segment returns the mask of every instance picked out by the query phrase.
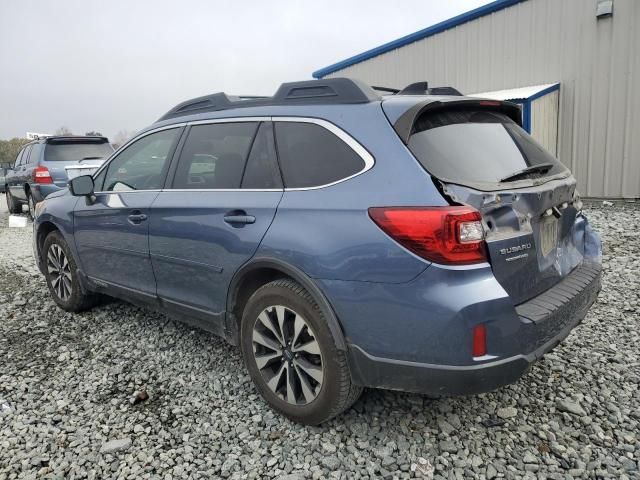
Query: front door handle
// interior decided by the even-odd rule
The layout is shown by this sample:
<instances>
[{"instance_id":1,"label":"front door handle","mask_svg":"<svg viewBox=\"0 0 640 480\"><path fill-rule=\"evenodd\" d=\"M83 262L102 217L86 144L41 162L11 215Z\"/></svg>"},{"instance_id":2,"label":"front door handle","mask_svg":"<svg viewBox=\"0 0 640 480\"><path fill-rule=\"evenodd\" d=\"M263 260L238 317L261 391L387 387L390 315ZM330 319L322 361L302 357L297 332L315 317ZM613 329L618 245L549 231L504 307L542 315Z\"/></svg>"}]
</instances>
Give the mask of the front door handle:
<instances>
[{"instance_id":1,"label":"front door handle","mask_svg":"<svg viewBox=\"0 0 640 480\"><path fill-rule=\"evenodd\" d=\"M256 220L255 216L248 215L244 212L232 212L224 216L224 221L229 224L238 224L242 225L247 224L253 224Z\"/></svg>"},{"instance_id":2,"label":"front door handle","mask_svg":"<svg viewBox=\"0 0 640 480\"><path fill-rule=\"evenodd\" d=\"M142 223L142 222L147 220L147 215L139 212L134 211L133 213L128 216L128 218L129 222L136 225Z\"/></svg>"}]
</instances>

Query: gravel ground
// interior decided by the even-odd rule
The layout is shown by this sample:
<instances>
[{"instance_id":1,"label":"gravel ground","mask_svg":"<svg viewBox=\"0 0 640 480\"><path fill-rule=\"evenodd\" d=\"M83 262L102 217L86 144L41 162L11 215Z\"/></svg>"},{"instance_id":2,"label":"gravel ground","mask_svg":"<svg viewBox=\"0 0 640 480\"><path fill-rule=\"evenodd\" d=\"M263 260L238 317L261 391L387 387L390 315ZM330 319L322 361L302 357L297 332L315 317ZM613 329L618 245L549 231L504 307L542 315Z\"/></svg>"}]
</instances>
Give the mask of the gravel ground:
<instances>
[{"instance_id":1,"label":"gravel ground","mask_svg":"<svg viewBox=\"0 0 640 480\"><path fill-rule=\"evenodd\" d=\"M55 307L31 258L31 229L8 229L5 203L0 204L0 468L0 480L11 478L289 478L488 478L639 478L640 393L639 272L640 266L640 205L598 205L588 211L594 225L604 236L604 290L582 325L561 346L542 360L519 382L493 393L461 398L432 400L416 395L369 390L347 413L318 428L301 427L271 412L256 394L237 351L215 337L138 308L115 301L83 314L68 314Z\"/></svg>"}]
</instances>

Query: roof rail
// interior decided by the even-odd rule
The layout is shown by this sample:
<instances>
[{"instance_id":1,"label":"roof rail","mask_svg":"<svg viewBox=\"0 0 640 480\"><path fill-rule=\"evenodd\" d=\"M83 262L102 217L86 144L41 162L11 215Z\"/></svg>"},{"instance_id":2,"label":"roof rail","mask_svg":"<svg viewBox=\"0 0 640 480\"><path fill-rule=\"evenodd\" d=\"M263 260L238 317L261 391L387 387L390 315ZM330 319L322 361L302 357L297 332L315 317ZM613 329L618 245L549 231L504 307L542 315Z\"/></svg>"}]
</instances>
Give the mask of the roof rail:
<instances>
[{"instance_id":1,"label":"roof rail","mask_svg":"<svg viewBox=\"0 0 640 480\"><path fill-rule=\"evenodd\" d=\"M196 98L180 103L160 118L158 121L199 113L249 107L280 105L345 104L367 103L381 98L372 88L358 80L347 78L333 78L328 79L283 83L272 97L242 96L230 96L222 92Z\"/></svg>"}]
</instances>

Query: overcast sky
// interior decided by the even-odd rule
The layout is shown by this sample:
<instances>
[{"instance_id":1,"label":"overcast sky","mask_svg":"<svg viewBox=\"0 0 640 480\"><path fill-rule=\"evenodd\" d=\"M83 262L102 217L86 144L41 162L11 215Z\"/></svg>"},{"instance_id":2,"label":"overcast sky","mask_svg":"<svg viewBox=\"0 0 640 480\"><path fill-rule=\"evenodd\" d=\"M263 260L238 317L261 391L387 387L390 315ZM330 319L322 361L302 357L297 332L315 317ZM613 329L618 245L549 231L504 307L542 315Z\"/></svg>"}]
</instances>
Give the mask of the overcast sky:
<instances>
[{"instance_id":1,"label":"overcast sky","mask_svg":"<svg viewBox=\"0 0 640 480\"><path fill-rule=\"evenodd\" d=\"M281 82L310 78L315 70L489 2L485 0L329 1L280 1L148 0L140 1L0 0L0 138L24 136L25 132L52 133L61 126L67 126L78 135L95 129L110 137L120 130L137 130L152 123L172 106L186 99L219 91L240 94L272 94Z\"/></svg>"}]
</instances>

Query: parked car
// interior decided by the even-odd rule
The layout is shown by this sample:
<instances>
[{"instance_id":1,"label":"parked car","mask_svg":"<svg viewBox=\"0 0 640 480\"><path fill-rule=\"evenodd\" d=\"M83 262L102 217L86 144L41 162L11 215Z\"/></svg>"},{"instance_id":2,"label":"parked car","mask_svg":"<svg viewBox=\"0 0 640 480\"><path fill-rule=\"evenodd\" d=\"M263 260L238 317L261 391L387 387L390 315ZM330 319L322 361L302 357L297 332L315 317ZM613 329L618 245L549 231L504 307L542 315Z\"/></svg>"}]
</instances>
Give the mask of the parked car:
<instances>
[{"instance_id":1,"label":"parked car","mask_svg":"<svg viewBox=\"0 0 640 480\"><path fill-rule=\"evenodd\" d=\"M0 192L4 193L5 191L5 180L7 172L10 167L9 165L1 164L0 165Z\"/></svg>"},{"instance_id":2,"label":"parked car","mask_svg":"<svg viewBox=\"0 0 640 480\"><path fill-rule=\"evenodd\" d=\"M406 95L412 88L382 97L358 81L343 78L283 84L272 98L248 99L216 94L183 102L118 150L94 175L72 178L69 191L56 192L36 208L34 252L55 303L73 313L93 306L98 292L152 307L220 335L241 349L246 367L260 394L273 408L297 422L316 425L346 410L366 387L403 390L438 396L485 392L516 381L537 359L560 343L583 318L600 290L600 243L583 212L573 175L520 128L521 112L516 104L460 96L449 88L446 95Z\"/></svg>"},{"instance_id":3,"label":"parked car","mask_svg":"<svg viewBox=\"0 0 640 480\"><path fill-rule=\"evenodd\" d=\"M8 208L11 213L22 213L22 205L27 204L29 208L29 213L33 219L35 205L52 193L66 188L69 178L84 173L93 173L114 150L106 137L64 136L53 136L35 140L25 145L17 156L12 169L8 170L3 182Z\"/></svg>"}]
</instances>

